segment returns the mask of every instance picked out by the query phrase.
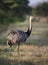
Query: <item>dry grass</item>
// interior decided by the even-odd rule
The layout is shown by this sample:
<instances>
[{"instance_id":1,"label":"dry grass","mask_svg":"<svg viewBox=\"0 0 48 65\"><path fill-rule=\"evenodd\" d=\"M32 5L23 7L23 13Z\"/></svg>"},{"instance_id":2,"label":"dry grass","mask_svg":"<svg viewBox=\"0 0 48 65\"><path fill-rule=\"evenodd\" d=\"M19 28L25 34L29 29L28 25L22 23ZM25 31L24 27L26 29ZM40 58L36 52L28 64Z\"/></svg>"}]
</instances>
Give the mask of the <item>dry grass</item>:
<instances>
[{"instance_id":1,"label":"dry grass","mask_svg":"<svg viewBox=\"0 0 48 65\"><path fill-rule=\"evenodd\" d=\"M30 46L28 45L21 45L20 48L20 56L18 58L17 47L18 46L13 46L12 48L7 50L7 46L2 46L4 45L0 46L0 65L48 65L48 46L41 46L43 47L31 45Z\"/></svg>"}]
</instances>

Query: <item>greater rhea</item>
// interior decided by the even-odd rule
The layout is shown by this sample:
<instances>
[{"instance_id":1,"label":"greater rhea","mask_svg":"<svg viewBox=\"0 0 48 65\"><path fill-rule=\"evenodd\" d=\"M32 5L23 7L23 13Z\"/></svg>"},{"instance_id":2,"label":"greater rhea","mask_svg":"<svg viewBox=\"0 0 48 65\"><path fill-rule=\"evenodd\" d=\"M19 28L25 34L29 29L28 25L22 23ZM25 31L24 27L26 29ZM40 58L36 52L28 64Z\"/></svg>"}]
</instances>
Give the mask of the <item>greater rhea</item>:
<instances>
[{"instance_id":1,"label":"greater rhea","mask_svg":"<svg viewBox=\"0 0 48 65\"><path fill-rule=\"evenodd\" d=\"M21 42L26 42L27 38L30 36L32 29L32 25L31 21L35 18L32 16L30 16L29 20L30 24L27 31L25 32L21 30L19 30L13 31L15 30L9 32L11 33L8 33L7 38L7 43L11 48L12 45L17 43L18 45L18 53L19 51L19 47Z\"/></svg>"}]
</instances>

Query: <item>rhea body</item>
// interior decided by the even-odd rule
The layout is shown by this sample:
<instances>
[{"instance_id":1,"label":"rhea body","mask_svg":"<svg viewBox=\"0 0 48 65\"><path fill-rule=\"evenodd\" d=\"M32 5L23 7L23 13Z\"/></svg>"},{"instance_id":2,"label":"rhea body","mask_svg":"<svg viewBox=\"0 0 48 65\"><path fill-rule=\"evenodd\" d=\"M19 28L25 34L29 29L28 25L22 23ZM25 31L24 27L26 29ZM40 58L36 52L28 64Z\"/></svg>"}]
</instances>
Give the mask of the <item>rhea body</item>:
<instances>
[{"instance_id":1,"label":"rhea body","mask_svg":"<svg viewBox=\"0 0 48 65\"><path fill-rule=\"evenodd\" d=\"M18 45L18 49L19 51L19 46L21 42L26 42L27 38L30 36L32 29L32 25L31 21L33 18L34 17L30 16L29 21L30 24L27 31L25 32L21 30L18 30L14 31L14 30L9 33L8 32L7 39L7 43L10 47L14 44L17 43Z\"/></svg>"}]
</instances>

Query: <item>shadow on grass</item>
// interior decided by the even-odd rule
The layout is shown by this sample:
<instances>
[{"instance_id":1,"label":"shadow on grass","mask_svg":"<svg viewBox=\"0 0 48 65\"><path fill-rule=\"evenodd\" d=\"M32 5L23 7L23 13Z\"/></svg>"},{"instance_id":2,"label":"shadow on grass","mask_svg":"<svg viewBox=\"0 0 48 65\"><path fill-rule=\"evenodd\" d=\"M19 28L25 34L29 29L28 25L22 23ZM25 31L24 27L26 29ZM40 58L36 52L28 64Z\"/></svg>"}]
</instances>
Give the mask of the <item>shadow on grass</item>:
<instances>
[{"instance_id":1,"label":"shadow on grass","mask_svg":"<svg viewBox=\"0 0 48 65\"><path fill-rule=\"evenodd\" d=\"M15 60L11 60L6 58L2 58L1 56L0 60L0 64L3 65L36 65L32 62L28 61L23 61L25 60L21 61L20 59L20 61L16 59Z\"/></svg>"},{"instance_id":2,"label":"shadow on grass","mask_svg":"<svg viewBox=\"0 0 48 65\"><path fill-rule=\"evenodd\" d=\"M28 60L20 60L20 61L16 59L9 59L1 57L0 58L0 65L48 65L48 59L47 58L45 59L46 58L41 58L41 59L37 61L37 58L36 60L35 58L36 61L32 60L34 61Z\"/></svg>"}]
</instances>

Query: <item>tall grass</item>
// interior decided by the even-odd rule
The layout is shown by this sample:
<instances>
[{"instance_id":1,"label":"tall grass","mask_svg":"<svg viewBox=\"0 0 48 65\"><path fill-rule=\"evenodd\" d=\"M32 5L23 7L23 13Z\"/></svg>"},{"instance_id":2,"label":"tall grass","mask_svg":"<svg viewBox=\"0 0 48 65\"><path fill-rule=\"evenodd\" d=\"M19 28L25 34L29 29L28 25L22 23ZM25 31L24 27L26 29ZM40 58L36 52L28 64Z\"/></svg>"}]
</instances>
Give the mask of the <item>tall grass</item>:
<instances>
[{"instance_id":1,"label":"tall grass","mask_svg":"<svg viewBox=\"0 0 48 65\"><path fill-rule=\"evenodd\" d=\"M40 65L45 64L43 65L48 65L48 46L38 47L39 46L29 45L31 46L27 45L21 45L20 47L20 51L19 52L20 56L18 58L17 47L18 46L13 46L10 51L9 47L7 50L7 46L5 46L1 45L0 48L0 64L3 65Z\"/></svg>"}]
</instances>

